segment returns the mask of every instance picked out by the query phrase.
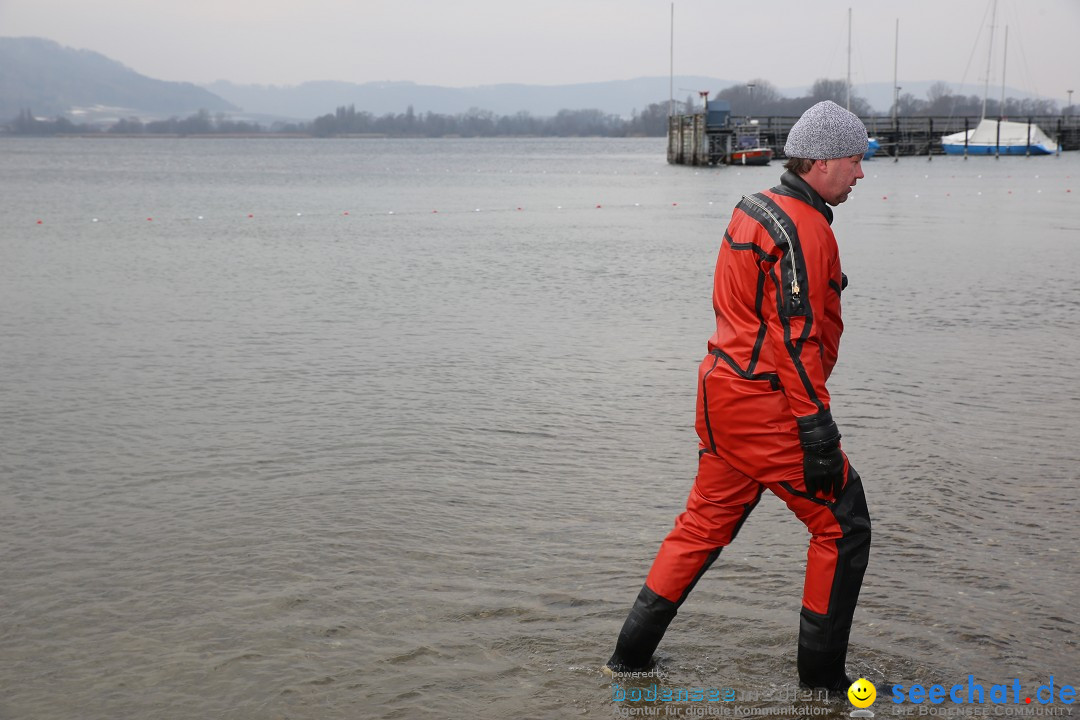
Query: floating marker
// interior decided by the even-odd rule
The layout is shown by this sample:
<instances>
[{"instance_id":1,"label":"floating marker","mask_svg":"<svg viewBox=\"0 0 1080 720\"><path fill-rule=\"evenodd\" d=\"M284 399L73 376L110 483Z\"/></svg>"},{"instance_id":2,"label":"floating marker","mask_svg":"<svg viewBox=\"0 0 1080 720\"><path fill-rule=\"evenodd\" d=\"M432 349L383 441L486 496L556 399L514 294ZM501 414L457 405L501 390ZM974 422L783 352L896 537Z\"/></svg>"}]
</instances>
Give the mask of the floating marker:
<instances>
[{"instance_id":1,"label":"floating marker","mask_svg":"<svg viewBox=\"0 0 1080 720\"><path fill-rule=\"evenodd\" d=\"M96 223L98 222L98 218L94 218L93 217L92 222Z\"/></svg>"},{"instance_id":2,"label":"floating marker","mask_svg":"<svg viewBox=\"0 0 1080 720\"><path fill-rule=\"evenodd\" d=\"M43 225L43 221L39 219L38 221L37 219L37 224L41 225L42 223Z\"/></svg>"},{"instance_id":3,"label":"floating marker","mask_svg":"<svg viewBox=\"0 0 1080 720\"><path fill-rule=\"evenodd\" d=\"M197 220L201 220L200 221L204 219L203 216L199 215L201 216L197 216Z\"/></svg>"}]
</instances>

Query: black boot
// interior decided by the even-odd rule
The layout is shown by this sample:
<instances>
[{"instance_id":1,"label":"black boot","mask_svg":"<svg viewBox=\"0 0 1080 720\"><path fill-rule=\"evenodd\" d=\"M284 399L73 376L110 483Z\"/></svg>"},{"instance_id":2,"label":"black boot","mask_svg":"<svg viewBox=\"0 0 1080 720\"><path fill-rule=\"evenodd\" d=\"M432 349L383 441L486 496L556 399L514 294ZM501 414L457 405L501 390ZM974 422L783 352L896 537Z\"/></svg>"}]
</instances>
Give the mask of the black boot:
<instances>
[{"instance_id":1,"label":"black boot","mask_svg":"<svg viewBox=\"0 0 1080 720\"><path fill-rule=\"evenodd\" d=\"M847 674L845 667L847 648L824 651L810 649L800 644L798 648L797 665L800 682L803 686L812 689L824 689L830 691L846 691L853 682Z\"/></svg>"},{"instance_id":2,"label":"black boot","mask_svg":"<svg viewBox=\"0 0 1080 720\"><path fill-rule=\"evenodd\" d=\"M677 613L676 604L660 596L646 586L643 586L620 632L614 653L605 668L614 672L629 672L645 669L649 664L653 654L668 626Z\"/></svg>"}]
</instances>

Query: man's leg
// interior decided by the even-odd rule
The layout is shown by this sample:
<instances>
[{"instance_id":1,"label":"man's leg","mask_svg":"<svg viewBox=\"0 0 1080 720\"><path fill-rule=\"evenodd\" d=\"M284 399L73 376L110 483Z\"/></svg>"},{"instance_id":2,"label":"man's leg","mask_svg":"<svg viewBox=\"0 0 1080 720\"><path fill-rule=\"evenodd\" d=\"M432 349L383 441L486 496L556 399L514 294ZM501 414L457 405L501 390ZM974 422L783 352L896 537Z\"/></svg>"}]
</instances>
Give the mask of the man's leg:
<instances>
[{"instance_id":1,"label":"man's leg","mask_svg":"<svg viewBox=\"0 0 1080 720\"><path fill-rule=\"evenodd\" d=\"M743 523L760 499L764 486L734 469L720 457L709 453L701 453L698 474L687 501L686 509L676 520L674 528L664 540L643 586L620 632L615 651L607 665L611 670L624 671L646 667L670 623L696 583L718 556L722 547L733 541Z\"/></svg>"},{"instance_id":2,"label":"man's leg","mask_svg":"<svg viewBox=\"0 0 1080 720\"><path fill-rule=\"evenodd\" d=\"M797 664L801 682L809 687L839 690L851 685L844 669L852 621L869 555L871 525L861 479L849 465L846 485L835 502L809 498L801 484L783 483L769 486L806 525L812 535L809 548L801 614Z\"/></svg>"}]
</instances>

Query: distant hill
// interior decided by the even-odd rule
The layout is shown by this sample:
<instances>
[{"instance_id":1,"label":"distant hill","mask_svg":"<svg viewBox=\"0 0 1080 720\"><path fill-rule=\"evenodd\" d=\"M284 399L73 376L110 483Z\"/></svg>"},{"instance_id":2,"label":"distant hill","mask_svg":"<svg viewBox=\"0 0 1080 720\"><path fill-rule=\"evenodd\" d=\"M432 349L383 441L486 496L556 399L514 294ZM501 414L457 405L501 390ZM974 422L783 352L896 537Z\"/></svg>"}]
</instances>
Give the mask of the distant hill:
<instances>
[{"instance_id":1,"label":"distant hill","mask_svg":"<svg viewBox=\"0 0 1080 720\"><path fill-rule=\"evenodd\" d=\"M360 84L334 81L308 82L295 86L241 85L222 80L206 86L152 79L96 52L67 48L45 38L0 38L0 126L28 108L39 117L65 116L74 122L108 124L134 116L144 121L189 116L199 110L230 113L233 118L269 125L278 120L307 122L348 105L376 116L404 113L410 105L416 113L456 115L476 109L507 117L524 111L536 117L552 117L562 110L594 109L626 118L654 103L666 103L672 82L668 77L646 77L627 80L560 85L501 84L459 88L422 85L410 82L373 82ZM675 100L681 103L704 89L714 94L742 82L699 76L676 76L673 83ZM892 83L868 83L854 86L854 94L867 100L877 112L888 115L892 102ZM902 91L922 100L932 82L906 82ZM778 88L780 95L790 98L806 97L810 87ZM952 92L981 96L981 86L951 86ZM1008 97L1033 97L1009 87Z\"/></svg>"},{"instance_id":2,"label":"distant hill","mask_svg":"<svg viewBox=\"0 0 1080 720\"><path fill-rule=\"evenodd\" d=\"M29 109L37 116L65 116L77 122L109 120L132 116L163 117L188 115L202 109L214 112L228 112L238 110L235 106L207 90L191 83L166 82L143 76L118 62L92 51L67 48L47 39L0 37L0 123L13 118L22 110Z\"/></svg>"},{"instance_id":3,"label":"distant hill","mask_svg":"<svg viewBox=\"0 0 1080 720\"><path fill-rule=\"evenodd\" d=\"M476 107L499 115L512 115L523 111L539 117L550 117L562 110L596 109L629 118L635 110L640 112L650 104L668 101L670 82L668 76L554 86L514 84L502 84L460 88L421 85L410 82L375 82L360 84L344 82L307 82L296 86L238 85L223 80L204 86L242 109L245 114L310 119L329 112L340 106L356 105L356 109L379 115L404 112L410 104L416 113L460 114ZM704 77L682 76L675 78L675 100L682 102L690 94L697 100L698 89L714 93L735 83L731 81Z\"/></svg>"}]
</instances>

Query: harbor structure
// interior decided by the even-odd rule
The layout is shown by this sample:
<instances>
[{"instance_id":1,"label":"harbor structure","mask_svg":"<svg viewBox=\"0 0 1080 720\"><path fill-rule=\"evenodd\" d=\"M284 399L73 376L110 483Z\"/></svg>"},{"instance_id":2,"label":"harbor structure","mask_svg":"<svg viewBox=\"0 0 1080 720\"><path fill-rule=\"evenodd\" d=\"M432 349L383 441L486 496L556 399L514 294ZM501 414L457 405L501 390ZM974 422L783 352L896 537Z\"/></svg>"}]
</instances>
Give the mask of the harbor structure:
<instances>
[{"instance_id":1,"label":"harbor structure","mask_svg":"<svg viewBox=\"0 0 1080 720\"><path fill-rule=\"evenodd\" d=\"M676 114L669 117L667 156L668 163L697 166L733 164L733 155L738 146L737 137L751 124L751 118L734 115L726 101L706 102L705 111L688 114ZM942 136L974 130L980 123L979 117L863 116L862 120L871 136L881 144L874 158L879 159L918 156L932 157L946 153L942 143ZM1040 127L1057 142L1060 151L1080 150L1080 115L1041 115L1007 120ZM755 132L762 146L772 150L774 159L784 159L783 148L789 131L799 116L770 116L754 118ZM1037 150L1032 148L1018 154L1037 154Z\"/></svg>"}]
</instances>

